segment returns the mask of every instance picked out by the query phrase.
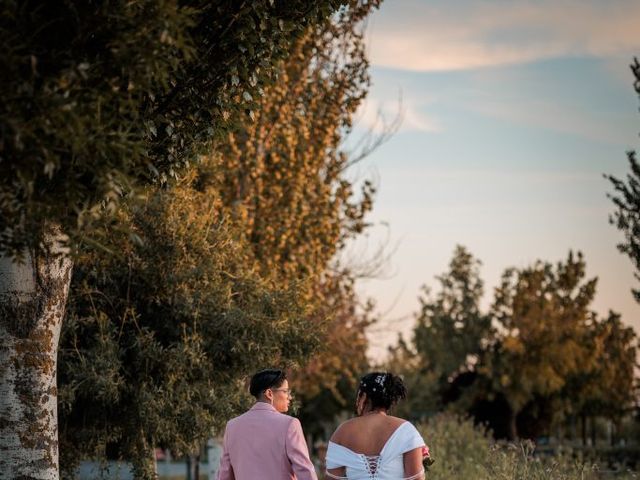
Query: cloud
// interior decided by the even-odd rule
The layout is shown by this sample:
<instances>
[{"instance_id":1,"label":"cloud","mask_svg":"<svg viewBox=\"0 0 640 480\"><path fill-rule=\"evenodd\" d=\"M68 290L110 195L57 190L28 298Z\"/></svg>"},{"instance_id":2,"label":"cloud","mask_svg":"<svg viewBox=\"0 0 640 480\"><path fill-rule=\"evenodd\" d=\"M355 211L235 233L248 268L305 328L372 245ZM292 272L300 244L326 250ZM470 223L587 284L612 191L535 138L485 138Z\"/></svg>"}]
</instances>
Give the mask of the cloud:
<instances>
[{"instance_id":1,"label":"cloud","mask_svg":"<svg viewBox=\"0 0 640 480\"><path fill-rule=\"evenodd\" d=\"M516 105L507 99L497 97L491 98L479 98L470 102L469 109L487 116L526 126L545 129L567 134L580 136L587 139L619 145L629 145L635 131L632 127L620 129L619 125L629 125L620 115L607 112L600 112L599 116L594 116L593 112L587 109L561 103L552 100L530 99L519 98Z\"/></svg>"},{"instance_id":2,"label":"cloud","mask_svg":"<svg viewBox=\"0 0 640 480\"><path fill-rule=\"evenodd\" d=\"M451 2L437 1L402 0L383 5L383 12L373 18L370 49L373 65L416 71L449 71L528 62L567 56L589 56L634 55L640 47L640 38L637 34L637 20L640 16L640 2L632 0L597 1L593 0L552 0L500 2L471 0Z\"/></svg>"},{"instance_id":3,"label":"cloud","mask_svg":"<svg viewBox=\"0 0 640 480\"><path fill-rule=\"evenodd\" d=\"M400 122L399 131L414 131L430 133L438 133L442 131L441 125L433 118L424 114L422 110L426 107L429 102L424 100L420 101L415 99L390 101L381 101L374 97L369 97L363 105L357 114L357 120L358 126L378 134L385 132L387 127L395 121L399 117Z\"/></svg>"}]
</instances>

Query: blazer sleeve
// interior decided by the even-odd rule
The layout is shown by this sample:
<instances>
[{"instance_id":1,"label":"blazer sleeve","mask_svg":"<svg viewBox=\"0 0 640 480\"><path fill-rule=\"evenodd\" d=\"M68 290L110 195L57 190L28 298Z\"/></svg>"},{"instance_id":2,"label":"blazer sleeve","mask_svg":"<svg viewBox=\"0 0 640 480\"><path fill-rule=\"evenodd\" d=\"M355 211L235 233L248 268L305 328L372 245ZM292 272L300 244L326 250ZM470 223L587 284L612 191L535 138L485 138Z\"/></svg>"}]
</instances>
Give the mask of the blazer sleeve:
<instances>
[{"instance_id":1,"label":"blazer sleeve","mask_svg":"<svg viewBox=\"0 0 640 480\"><path fill-rule=\"evenodd\" d=\"M235 477L231 463L228 446L228 424L224 434L223 445L223 451L220 459L220 463L217 476L217 480L235 480Z\"/></svg>"},{"instance_id":2,"label":"blazer sleeve","mask_svg":"<svg viewBox=\"0 0 640 480\"><path fill-rule=\"evenodd\" d=\"M297 480L317 480L315 469L309 457L309 452L299 419L293 418L288 427L286 442L286 452L294 473L295 473Z\"/></svg>"}]
</instances>

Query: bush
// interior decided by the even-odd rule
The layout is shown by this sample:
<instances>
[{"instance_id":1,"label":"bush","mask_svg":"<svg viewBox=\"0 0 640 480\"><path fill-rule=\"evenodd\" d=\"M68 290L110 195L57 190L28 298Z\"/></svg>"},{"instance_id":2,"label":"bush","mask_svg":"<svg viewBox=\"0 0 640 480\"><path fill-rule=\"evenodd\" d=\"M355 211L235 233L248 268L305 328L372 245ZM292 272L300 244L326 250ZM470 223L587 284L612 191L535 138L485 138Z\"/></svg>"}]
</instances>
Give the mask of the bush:
<instances>
[{"instance_id":1,"label":"bush","mask_svg":"<svg viewBox=\"0 0 640 480\"><path fill-rule=\"evenodd\" d=\"M459 418L449 414L439 414L418 427L430 448L431 455L435 462L428 470L427 480L451 480L455 479L492 480L540 480L544 479L565 480L593 480L604 478L593 464L579 462L569 456L561 455L546 457L534 455L535 449L533 442L525 441L518 444L496 443L485 428L474 425L472 420ZM625 478L637 478L634 474L624 476L615 476L618 480Z\"/></svg>"},{"instance_id":2,"label":"bush","mask_svg":"<svg viewBox=\"0 0 640 480\"><path fill-rule=\"evenodd\" d=\"M430 449L431 455L435 462L429 469L428 479L460 479L464 478L473 479L481 479L487 477L487 467L492 456L492 444L486 432L482 427L476 426L469 420L463 420L448 414L440 414L418 427Z\"/></svg>"}]
</instances>

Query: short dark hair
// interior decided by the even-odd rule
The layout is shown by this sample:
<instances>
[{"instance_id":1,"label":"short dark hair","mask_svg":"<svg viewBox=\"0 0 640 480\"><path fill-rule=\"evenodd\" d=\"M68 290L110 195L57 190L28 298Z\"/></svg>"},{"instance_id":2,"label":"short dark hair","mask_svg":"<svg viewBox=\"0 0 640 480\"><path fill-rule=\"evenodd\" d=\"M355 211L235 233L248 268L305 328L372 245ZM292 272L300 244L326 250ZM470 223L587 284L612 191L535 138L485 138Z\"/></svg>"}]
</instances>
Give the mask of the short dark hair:
<instances>
[{"instance_id":1,"label":"short dark hair","mask_svg":"<svg viewBox=\"0 0 640 480\"><path fill-rule=\"evenodd\" d=\"M251 379L249 391L253 396L257 398L266 390L273 387L280 387L286 379L286 374L283 370L277 369L264 369L254 374Z\"/></svg>"},{"instance_id":2,"label":"short dark hair","mask_svg":"<svg viewBox=\"0 0 640 480\"><path fill-rule=\"evenodd\" d=\"M357 393L366 393L368 401L371 403L371 408L383 408L387 410L396 404L402 399L406 399L407 391L403 381L400 377L388 372L372 372L362 376Z\"/></svg>"}]
</instances>

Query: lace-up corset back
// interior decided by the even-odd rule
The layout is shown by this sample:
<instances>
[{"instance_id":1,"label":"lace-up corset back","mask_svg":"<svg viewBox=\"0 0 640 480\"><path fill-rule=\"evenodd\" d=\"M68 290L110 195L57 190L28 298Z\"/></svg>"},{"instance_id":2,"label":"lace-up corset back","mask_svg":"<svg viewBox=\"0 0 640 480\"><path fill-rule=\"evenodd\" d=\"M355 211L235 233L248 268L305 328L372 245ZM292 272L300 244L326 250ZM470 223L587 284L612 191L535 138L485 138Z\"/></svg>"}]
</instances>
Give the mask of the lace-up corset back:
<instances>
[{"instance_id":1,"label":"lace-up corset back","mask_svg":"<svg viewBox=\"0 0 640 480\"><path fill-rule=\"evenodd\" d=\"M365 464L368 472L371 478L375 478L376 474L378 470L380 459L380 455L362 455Z\"/></svg>"}]
</instances>

